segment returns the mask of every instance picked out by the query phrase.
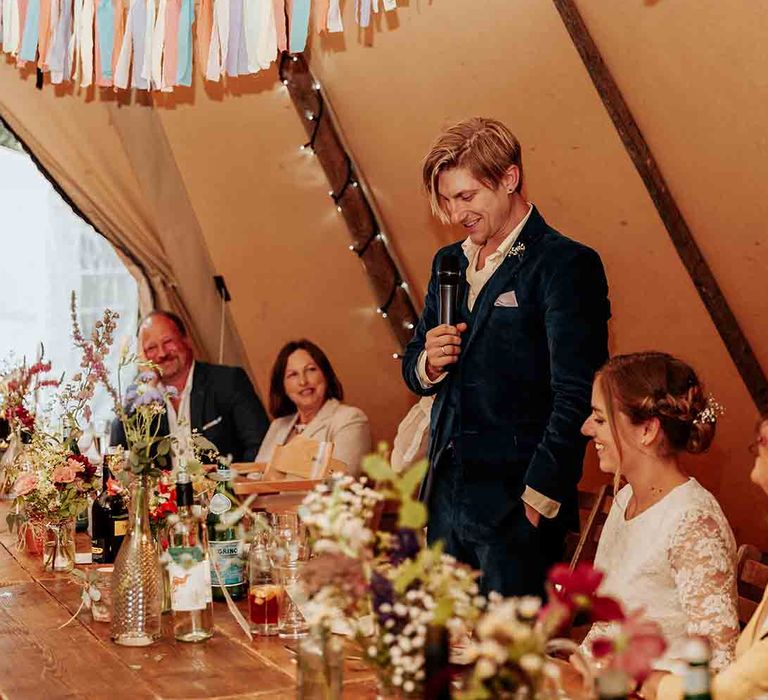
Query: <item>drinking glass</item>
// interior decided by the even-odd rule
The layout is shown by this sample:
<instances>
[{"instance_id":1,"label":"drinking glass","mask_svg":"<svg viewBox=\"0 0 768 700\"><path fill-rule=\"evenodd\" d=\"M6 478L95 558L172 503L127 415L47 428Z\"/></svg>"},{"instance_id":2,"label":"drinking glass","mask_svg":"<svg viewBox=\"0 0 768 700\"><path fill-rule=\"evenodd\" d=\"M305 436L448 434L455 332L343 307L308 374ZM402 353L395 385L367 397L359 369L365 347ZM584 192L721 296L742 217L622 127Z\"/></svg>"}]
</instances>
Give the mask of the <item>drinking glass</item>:
<instances>
[{"instance_id":1,"label":"drinking glass","mask_svg":"<svg viewBox=\"0 0 768 700\"><path fill-rule=\"evenodd\" d=\"M296 514L292 512L276 513L274 517L273 544L271 556L278 583L282 586L283 594L278 623L278 635L283 638L297 638L305 636L308 631L308 626L297 604L301 591L299 569L302 562L306 561L309 551L306 530Z\"/></svg>"}]
</instances>

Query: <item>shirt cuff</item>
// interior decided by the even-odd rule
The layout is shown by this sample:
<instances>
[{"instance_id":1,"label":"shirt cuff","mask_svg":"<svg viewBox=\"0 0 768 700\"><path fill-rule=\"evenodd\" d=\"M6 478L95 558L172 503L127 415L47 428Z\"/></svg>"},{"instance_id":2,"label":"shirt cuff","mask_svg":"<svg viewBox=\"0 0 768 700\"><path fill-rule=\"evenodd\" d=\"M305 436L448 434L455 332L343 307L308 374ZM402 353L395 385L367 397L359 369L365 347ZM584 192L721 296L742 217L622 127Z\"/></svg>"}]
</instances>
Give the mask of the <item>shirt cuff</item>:
<instances>
[{"instance_id":1,"label":"shirt cuff","mask_svg":"<svg viewBox=\"0 0 768 700\"><path fill-rule=\"evenodd\" d=\"M560 503L549 498L528 486L527 485L522 497L523 502L533 508L546 518L551 519L557 516L560 507Z\"/></svg>"},{"instance_id":2,"label":"shirt cuff","mask_svg":"<svg viewBox=\"0 0 768 700\"><path fill-rule=\"evenodd\" d=\"M422 351L417 362L417 375L422 388L428 389L443 380L447 373L443 372L433 381L427 376L426 367L427 358L426 351Z\"/></svg>"}]
</instances>

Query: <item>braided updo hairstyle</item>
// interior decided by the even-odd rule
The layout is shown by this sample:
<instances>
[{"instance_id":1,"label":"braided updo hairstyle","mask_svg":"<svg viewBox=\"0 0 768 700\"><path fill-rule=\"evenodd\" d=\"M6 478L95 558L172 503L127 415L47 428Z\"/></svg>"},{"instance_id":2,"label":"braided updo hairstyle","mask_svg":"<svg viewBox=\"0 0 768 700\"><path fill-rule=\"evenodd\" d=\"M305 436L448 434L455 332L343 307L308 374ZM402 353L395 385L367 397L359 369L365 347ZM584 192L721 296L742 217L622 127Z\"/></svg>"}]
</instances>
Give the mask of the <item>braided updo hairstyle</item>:
<instances>
[{"instance_id":1,"label":"braided updo hairstyle","mask_svg":"<svg viewBox=\"0 0 768 700\"><path fill-rule=\"evenodd\" d=\"M634 425L657 417L664 437L663 446L667 453L687 452L697 454L705 451L710 445L715 435L715 422L701 420L702 413L707 406L707 399L702 386L694 370L684 362L668 354L659 352L644 352L615 356L596 374L607 400L608 416L612 431L618 445L614 417L611 411L614 406L627 416Z\"/></svg>"}]
</instances>

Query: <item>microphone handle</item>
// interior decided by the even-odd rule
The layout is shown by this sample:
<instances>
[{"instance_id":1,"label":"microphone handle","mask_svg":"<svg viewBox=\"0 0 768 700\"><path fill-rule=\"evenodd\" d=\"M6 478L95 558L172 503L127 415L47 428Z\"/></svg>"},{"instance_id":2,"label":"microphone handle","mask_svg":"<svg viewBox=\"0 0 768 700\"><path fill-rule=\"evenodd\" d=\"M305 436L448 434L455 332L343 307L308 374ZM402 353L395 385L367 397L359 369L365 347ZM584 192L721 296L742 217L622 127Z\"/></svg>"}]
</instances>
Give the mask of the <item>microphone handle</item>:
<instances>
[{"instance_id":1,"label":"microphone handle","mask_svg":"<svg viewBox=\"0 0 768 700\"><path fill-rule=\"evenodd\" d=\"M456 308L458 292L458 285L452 284L439 284L439 324L455 325L456 321Z\"/></svg>"}]
</instances>

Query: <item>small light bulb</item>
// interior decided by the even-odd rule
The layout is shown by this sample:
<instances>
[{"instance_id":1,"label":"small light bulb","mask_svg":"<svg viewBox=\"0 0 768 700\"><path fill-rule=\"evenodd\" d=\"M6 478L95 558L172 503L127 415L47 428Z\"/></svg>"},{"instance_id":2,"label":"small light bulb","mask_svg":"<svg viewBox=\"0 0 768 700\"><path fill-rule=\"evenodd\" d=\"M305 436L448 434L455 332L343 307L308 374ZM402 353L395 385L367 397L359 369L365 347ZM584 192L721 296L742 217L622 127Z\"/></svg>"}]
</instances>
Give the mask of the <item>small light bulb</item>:
<instances>
[{"instance_id":1,"label":"small light bulb","mask_svg":"<svg viewBox=\"0 0 768 700\"><path fill-rule=\"evenodd\" d=\"M382 314L383 312L383 311L380 307L376 309L377 314Z\"/></svg>"},{"instance_id":2,"label":"small light bulb","mask_svg":"<svg viewBox=\"0 0 768 700\"><path fill-rule=\"evenodd\" d=\"M321 90L321 86L319 82L315 82L313 86L313 88L317 91Z\"/></svg>"},{"instance_id":3,"label":"small light bulb","mask_svg":"<svg viewBox=\"0 0 768 700\"><path fill-rule=\"evenodd\" d=\"M415 327L414 323L412 322L405 322L404 324L405 328L409 330L413 330Z\"/></svg>"},{"instance_id":4,"label":"small light bulb","mask_svg":"<svg viewBox=\"0 0 768 700\"><path fill-rule=\"evenodd\" d=\"M341 205L337 205L336 210L340 213L342 212L342 208Z\"/></svg>"},{"instance_id":5,"label":"small light bulb","mask_svg":"<svg viewBox=\"0 0 768 700\"><path fill-rule=\"evenodd\" d=\"M388 316L389 315L385 312L382 312L382 318L387 318Z\"/></svg>"},{"instance_id":6,"label":"small light bulb","mask_svg":"<svg viewBox=\"0 0 768 700\"><path fill-rule=\"evenodd\" d=\"M353 181L351 184L353 188L357 188L359 185L360 184L356 181Z\"/></svg>"},{"instance_id":7,"label":"small light bulb","mask_svg":"<svg viewBox=\"0 0 768 700\"><path fill-rule=\"evenodd\" d=\"M354 252L356 252L356 249L354 245L349 245L348 247L349 251Z\"/></svg>"},{"instance_id":8,"label":"small light bulb","mask_svg":"<svg viewBox=\"0 0 768 700\"><path fill-rule=\"evenodd\" d=\"M283 85L286 86L287 86L289 81L287 79L283 79L282 82Z\"/></svg>"},{"instance_id":9,"label":"small light bulb","mask_svg":"<svg viewBox=\"0 0 768 700\"><path fill-rule=\"evenodd\" d=\"M334 192L333 190L329 190L328 193L329 196L333 198L335 193Z\"/></svg>"},{"instance_id":10,"label":"small light bulb","mask_svg":"<svg viewBox=\"0 0 768 700\"><path fill-rule=\"evenodd\" d=\"M304 144L299 147L300 152L301 151L305 151L307 147L306 144Z\"/></svg>"},{"instance_id":11,"label":"small light bulb","mask_svg":"<svg viewBox=\"0 0 768 700\"><path fill-rule=\"evenodd\" d=\"M406 282L405 281L401 281L399 286L400 286L401 289L406 290L408 289L408 286Z\"/></svg>"},{"instance_id":12,"label":"small light bulb","mask_svg":"<svg viewBox=\"0 0 768 700\"><path fill-rule=\"evenodd\" d=\"M292 55L292 61L294 62L298 61L298 57L294 55L293 57Z\"/></svg>"},{"instance_id":13,"label":"small light bulb","mask_svg":"<svg viewBox=\"0 0 768 700\"><path fill-rule=\"evenodd\" d=\"M392 357L395 360L399 360L400 358L400 354L398 353L394 353L393 352Z\"/></svg>"}]
</instances>

